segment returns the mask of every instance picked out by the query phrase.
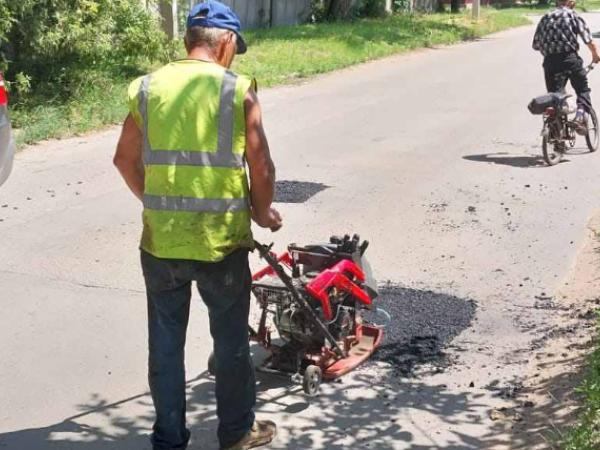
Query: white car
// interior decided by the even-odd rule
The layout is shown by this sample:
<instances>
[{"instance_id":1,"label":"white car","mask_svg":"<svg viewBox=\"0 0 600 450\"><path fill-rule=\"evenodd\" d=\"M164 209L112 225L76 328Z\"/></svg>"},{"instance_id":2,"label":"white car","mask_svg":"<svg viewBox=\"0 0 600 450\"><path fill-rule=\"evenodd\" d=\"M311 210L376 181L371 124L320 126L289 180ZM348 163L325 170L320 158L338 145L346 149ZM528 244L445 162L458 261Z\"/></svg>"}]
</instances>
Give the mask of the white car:
<instances>
[{"instance_id":1,"label":"white car","mask_svg":"<svg viewBox=\"0 0 600 450\"><path fill-rule=\"evenodd\" d=\"M8 114L8 98L3 77L0 72L0 185L2 185L7 179L11 172L15 150L15 143L13 138L11 126Z\"/></svg>"}]
</instances>

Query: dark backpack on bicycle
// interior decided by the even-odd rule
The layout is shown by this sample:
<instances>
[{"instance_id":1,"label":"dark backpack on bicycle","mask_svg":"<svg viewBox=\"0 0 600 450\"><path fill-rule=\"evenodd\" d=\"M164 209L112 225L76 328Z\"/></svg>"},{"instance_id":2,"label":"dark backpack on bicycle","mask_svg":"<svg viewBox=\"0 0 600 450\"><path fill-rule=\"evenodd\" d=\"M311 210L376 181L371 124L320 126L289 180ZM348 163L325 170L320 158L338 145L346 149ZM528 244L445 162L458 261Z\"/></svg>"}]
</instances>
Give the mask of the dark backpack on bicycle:
<instances>
[{"instance_id":1,"label":"dark backpack on bicycle","mask_svg":"<svg viewBox=\"0 0 600 450\"><path fill-rule=\"evenodd\" d=\"M528 105L528 109L532 114L536 115L540 115L544 113L546 109L552 107L556 108L563 105L565 100L571 96L563 93L549 93L532 99Z\"/></svg>"}]
</instances>

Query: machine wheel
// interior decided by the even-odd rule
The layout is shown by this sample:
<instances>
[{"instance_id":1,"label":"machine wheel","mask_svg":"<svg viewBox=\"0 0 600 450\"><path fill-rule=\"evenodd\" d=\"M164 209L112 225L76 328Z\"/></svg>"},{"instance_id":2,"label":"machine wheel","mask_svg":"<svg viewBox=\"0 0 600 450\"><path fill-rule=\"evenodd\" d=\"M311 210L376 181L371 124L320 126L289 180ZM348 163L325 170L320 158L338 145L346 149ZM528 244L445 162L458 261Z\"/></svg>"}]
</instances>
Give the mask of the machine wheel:
<instances>
[{"instance_id":1,"label":"machine wheel","mask_svg":"<svg viewBox=\"0 0 600 450\"><path fill-rule=\"evenodd\" d=\"M595 111L592 109L590 112L588 120L588 130L586 136L586 143L590 152L595 152L598 148L600 138L598 126L598 120Z\"/></svg>"},{"instance_id":2,"label":"machine wheel","mask_svg":"<svg viewBox=\"0 0 600 450\"><path fill-rule=\"evenodd\" d=\"M542 144L543 157L546 163L551 166L558 164L562 160L565 149L564 142L555 144L551 144L548 142L549 138L548 138L547 134L544 134Z\"/></svg>"},{"instance_id":3,"label":"machine wheel","mask_svg":"<svg viewBox=\"0 0 600 450\"><path fill-rule=\"evenodd\" d=\"M322 371L318 366L314 365L309 365L305 370L303 378L303 389L306 395L313 397L317 395L319 391L320 386L322 379Z\"/></svg>"},{"instance_id":4,"label":"machine wheel","mask_svg":"<svg viewBox=\"0 0 600 450\"><path fill-rule=\"evenodd\" d=\"M215 376L216 372L216 363L215 359L214 352L211 352L208 359L207 364L208 373L212 376Z\"/></svg>"}]
</instances>

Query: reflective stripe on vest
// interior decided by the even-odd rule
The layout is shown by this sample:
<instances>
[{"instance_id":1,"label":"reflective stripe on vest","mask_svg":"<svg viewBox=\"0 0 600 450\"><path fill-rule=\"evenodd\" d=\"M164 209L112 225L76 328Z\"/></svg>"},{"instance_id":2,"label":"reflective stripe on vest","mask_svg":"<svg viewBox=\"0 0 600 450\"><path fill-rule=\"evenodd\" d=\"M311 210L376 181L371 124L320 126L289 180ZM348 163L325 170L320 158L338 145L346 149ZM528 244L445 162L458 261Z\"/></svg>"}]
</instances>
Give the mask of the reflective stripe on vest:
<instances>
[{"instance_id":1,"label":"reflective stripe on vest","mask_svg":"<svg viewBox=\"0 0 600 450\"><path fill-rule=\"evenodd\" d=\"M217 152L202 151L170 150L152 149L149 138L149 127L148 106L149 88L152 76L148 75L143 78L139 90L139 112L142 119L143 149L143 159L144 165L151 165L190 166L239 169L245 167L244 155L233 153L234 112L237 77L233 72L225 71L221 88L220 99L217 148ZM208 199L150 195L145 194L143 201L144 207L151 210L220 213L246 211L250 209L248 198L216 199Z\"/></svg>"},{"instance_id":2,"label":"reflective stripe on vest","mask_svg":"<svg viewBox=\"0 0 600 450\"><path fill-rule=\"evenodd\" d=\"M246 198L223 199L211 199L187 197L176 197L149 195L144 195L144 206L149 209L171 211L204 212L219 213L237 212L248 210L248 202Z\"/></svg>"}]
</instances>

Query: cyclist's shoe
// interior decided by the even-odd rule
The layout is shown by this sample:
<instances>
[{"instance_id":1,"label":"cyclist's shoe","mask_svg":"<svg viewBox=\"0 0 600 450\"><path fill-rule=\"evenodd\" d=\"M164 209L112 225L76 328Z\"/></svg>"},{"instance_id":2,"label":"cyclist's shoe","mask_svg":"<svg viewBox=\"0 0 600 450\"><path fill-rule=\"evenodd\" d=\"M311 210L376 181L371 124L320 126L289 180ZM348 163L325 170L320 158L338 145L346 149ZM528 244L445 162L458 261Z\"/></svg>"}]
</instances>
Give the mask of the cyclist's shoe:
<instances>
[{"instance_id":1,"label":"cyclist's shoe","mask_svg":"<svg viewBox=\"0 0 600 450\"><path fill-rule=\"evenodd\" d=\"M587 122L587 118L585 112L582 110L578 110L575 117L574 122L576 126L576 130L577 134L582 135L586 135L588 131Z\"/></svg>"},{"instance_id":2,"label":"cyclist's shoe","mask_svg":"<svg viewBox=\"0 0 600 450\"><path fill-rule=\"evenodd\" d=\"M274 438L276 434L276 424L270 421L255 421L250 431L238 442L230 446L221 448L224 450L247 450L269 444Z\"/></svg>"}]
</instances>

